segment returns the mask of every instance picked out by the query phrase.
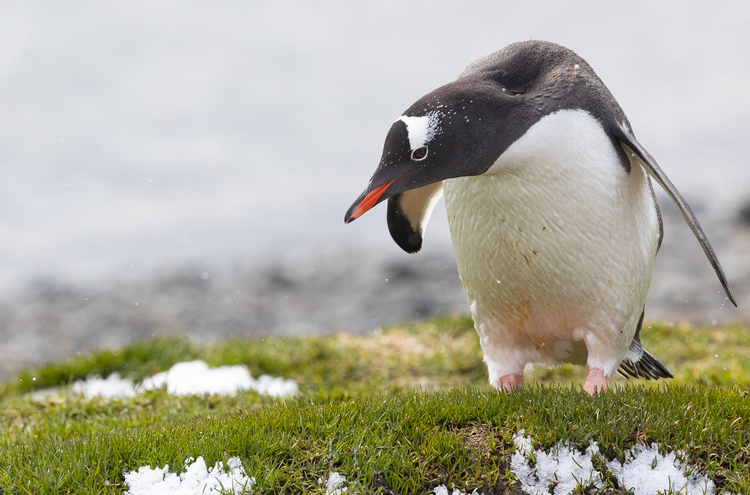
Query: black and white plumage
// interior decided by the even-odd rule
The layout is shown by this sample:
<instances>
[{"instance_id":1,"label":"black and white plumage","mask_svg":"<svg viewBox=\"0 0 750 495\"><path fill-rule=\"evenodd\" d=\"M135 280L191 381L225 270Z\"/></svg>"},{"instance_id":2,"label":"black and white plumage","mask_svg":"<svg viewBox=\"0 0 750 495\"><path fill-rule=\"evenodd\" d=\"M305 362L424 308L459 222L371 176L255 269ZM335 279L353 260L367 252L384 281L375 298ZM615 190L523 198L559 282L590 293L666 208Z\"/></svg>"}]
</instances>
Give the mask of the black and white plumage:
<instances>
[{"instance_id":1,"label":"black and white plumage","mask_svg":"<svg viewBox=\"0 0 750 495\"><path fill-rule=\"evenodd\" d=\"M548 42L533 41L514 44L470 64L457 79L420 98L392 126L386 138L382 159L368 186L345 215L347 224L381 201L388 199L387 222L393 239L408 253L420 250L424 228L437 201L444 194L459 273L483 349L491 383L501 390L522 386L524 366L535 363L550 365L569 362L590 367L585 389L590 393L605 389L614 373L647 378L672 377L669 371L642 348L639 337L655 257L661 242L662 222L650 178L654 178L675 202L702 246L730 300L737 305L720 264L691 209L647 151L639 144L621 107L587 63L570 50Z\"/></svg>"}]
</instances>

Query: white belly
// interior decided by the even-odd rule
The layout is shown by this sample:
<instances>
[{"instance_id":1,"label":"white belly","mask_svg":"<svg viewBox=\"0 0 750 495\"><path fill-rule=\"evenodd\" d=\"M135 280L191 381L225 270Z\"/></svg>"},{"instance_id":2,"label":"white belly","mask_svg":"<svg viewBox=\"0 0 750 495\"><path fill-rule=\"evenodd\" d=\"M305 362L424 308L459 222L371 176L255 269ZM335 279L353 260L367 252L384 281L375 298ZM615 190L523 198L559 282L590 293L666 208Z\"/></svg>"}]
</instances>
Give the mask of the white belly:
<instances>
[{"instance_id":1,"label":"white belly","mask_svg":"<svg viewBox=\"0 0 750 495\"><path fill-rule=\"evenodd\" d=\"M624 357L633 338L649 287L659 233L658 218L647 175L635 159L631 159L631 173L622 166L612 143L595 119L582 111L567 110L545 117L509 148L485 175L444 180L445 200L458 269L480 338L492 381L505 374L522 372L525 364L573 362L599 368L611 375Z\"/></svg>"}]
</instances>

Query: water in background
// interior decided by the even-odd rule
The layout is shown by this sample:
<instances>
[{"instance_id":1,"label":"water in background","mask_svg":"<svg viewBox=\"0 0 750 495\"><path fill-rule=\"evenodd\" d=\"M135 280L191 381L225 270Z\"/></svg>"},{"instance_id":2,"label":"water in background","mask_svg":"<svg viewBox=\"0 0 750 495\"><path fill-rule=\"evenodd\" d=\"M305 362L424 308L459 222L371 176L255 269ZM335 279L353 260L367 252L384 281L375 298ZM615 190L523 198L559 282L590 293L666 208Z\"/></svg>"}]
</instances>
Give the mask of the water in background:
<instances>
[{"instance_id":1,"label":"water in background","mask_svg":"<svg viewBox=\"0 0 750 495\"><path fill-rule=\"evenodd\" d=\"M229 293L257 283L258 294L273 292L266 283L282 283L318 265L342 276L324 282L306 278L318 298L329 287L325 301L301 291L298 299L333 317L310 326L301 312L274 325L249 310L230 317L237 332L244 325L312 331L365 330L399 315L403 318L464 307L451 258L447 223L440 205L427 232L424 254L408 257L389 238L381 206L345 228L342 214L363 189L377 163L385 134L396 117L421 95L455 78L466 63L517 40L546 39L574 49L591 64L624 108L638 136L699 214L736 289L749 287L748 233L737 213L750 199L750 166L744 145L750 132L750 7L737 2L631 2L627 4L576 2L257 2L94 2L38 3L10 1L0 4L0 288L1 356L44 347L62 353L56 342L70 342L64 353L98 343L114 345L170 326L175 333L188 323L205 335L206 318L157 318L145 327L129 322L108 333L106 320L92 317L88 324L60 315L86 310L87 298L113 300L140 283L150 286L130 298L159 300L158 288L179 273L193 281L210 272L212 294ZM667 242L658 262L649 304L657 317L685 316L706 321L750 314L727 312L717 283L691 234L667 204ZM431 280L429 268L439 265L446 269L417 303L410 300L403 314L378 305L383 299L365 295L383 292L389 273L413 270L412 280ZM329 308L350 304L355 287L369 312L364 320L348 319ZM278 313L283 305L267 300L253 303ZM92 314L126 314L111 306ZM100 341L84 336L97 332L109 335ZM59 302L60 289L75 302ZM121 308L137 309L127 296ZM291 293L280 289L278 302Z\"/></svg>"}]
</instances>

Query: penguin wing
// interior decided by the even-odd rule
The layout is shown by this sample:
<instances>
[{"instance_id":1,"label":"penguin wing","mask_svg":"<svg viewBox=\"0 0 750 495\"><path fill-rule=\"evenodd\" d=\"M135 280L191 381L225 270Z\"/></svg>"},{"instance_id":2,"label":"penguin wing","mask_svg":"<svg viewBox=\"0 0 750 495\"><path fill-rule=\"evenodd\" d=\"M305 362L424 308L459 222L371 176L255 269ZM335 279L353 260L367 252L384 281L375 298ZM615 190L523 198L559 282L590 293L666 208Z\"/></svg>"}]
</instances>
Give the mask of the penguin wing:
<instances>
[{"instance_id":1,"label":"penguin wing","mask_svg":"<svg viewBox=\"0 0 750 495\"><path fill-rule=\"evenodd\" d=\"M442 181L399 193L388 199L387 223L393 240L405 251L409 253L416 253L421 249L424 230L427 224L436 204L443 194Z\"/></svg>"},{"instance_id":2,"label":"penguin wing","mask_svg":"<svg viewBox=\"0 0 750 495\"><path fill-rule=\"evenodd\" d=\"M674 186L655 160L635 138L633 134L624 126L618 122L614 135L625 148L625 152L637 155L642 165L653 179L657 181L669 196L680 211L685 221L691 229L703 249L730 301L737 307L736 301L732 290L716 255L691 208Z\"/></svg>"}]
</instances>

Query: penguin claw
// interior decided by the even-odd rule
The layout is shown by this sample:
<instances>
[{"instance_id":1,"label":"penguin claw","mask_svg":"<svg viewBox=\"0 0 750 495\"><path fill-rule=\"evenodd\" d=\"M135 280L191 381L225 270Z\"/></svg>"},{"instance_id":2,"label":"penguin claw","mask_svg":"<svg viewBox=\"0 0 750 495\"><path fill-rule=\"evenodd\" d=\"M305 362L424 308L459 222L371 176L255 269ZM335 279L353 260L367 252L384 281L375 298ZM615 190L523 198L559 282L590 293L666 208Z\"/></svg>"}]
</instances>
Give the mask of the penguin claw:
<instances>
[{"instance_id":1,"label":"penguin claw","mask_svg":"<svg viewBox=\"0 0 750 495\"><path fill-rule=\"evenodd\" d=\"M610 379L602 370L593 367L589 372L583 388L591 396L604 392L608 387Z\"/></svg>"},{"instance_id":2,"label":"penguin claw","mask_svg":"<svg viewBox=\"0 0 750 495\"><path fill-rule=\"evenodd\" d=\"M501 377L500 378L495 386L499 392L510 392L516 389L519 389L523 387L523 374L508 374Z\"/></svg>"}]
</instances>

